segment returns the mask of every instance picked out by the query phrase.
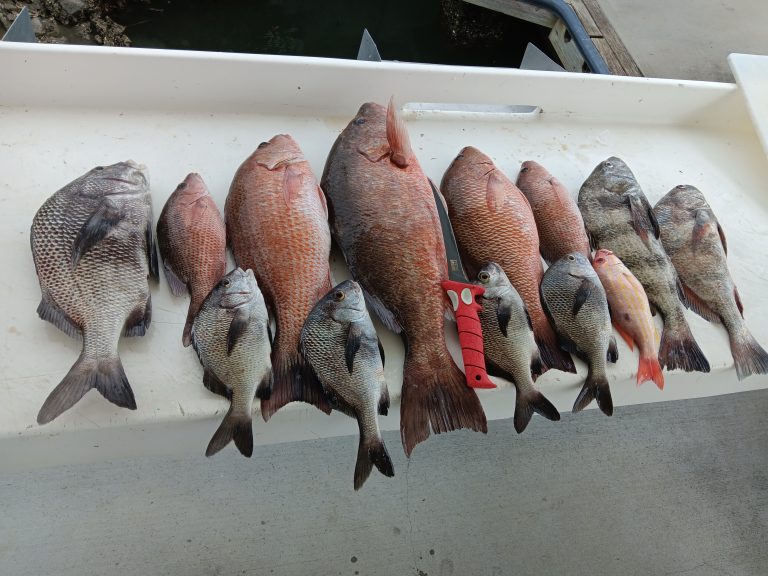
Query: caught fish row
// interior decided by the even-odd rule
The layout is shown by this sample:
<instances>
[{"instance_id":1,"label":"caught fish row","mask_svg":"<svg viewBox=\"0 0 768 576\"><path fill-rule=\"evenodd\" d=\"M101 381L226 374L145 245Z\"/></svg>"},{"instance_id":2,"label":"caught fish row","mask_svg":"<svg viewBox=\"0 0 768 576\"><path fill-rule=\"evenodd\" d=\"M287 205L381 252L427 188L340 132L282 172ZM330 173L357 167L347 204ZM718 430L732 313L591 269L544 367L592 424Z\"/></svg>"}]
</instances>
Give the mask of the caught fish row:
<instances>
[{"instance_id":1,"label":"caught fish row","mask_svg":"<svg viewBox=\"0 0 768 576\"><path fill-rule=\"evenodd\" d=\"M405 124L391 100L388 107L366 102L334 142L319 184L295 139L284 134L260 144L235 172L222 215L199 174L189 174L166 201L156 227L161 264L173 295L191 295L181 343L193 347L203 367L203 385L230 401L230 408L205 451L210 457L232 441L247 457L253 452L252 405L257 398L265 421L286 404L302 400L329 414L334 409L357 419L361 431L354 487L360 488L374 466L389 477L394 473L377 421L389 409L389 396L383 371L384 355L367 309L405 342L400 429L405 454L432 434L465 428L486 433L486 418L477 395L447 350L442 323L454 310L440 284L449 277L445 243L432 186L412 150ZM693 187L677 186L652 209L628 167L616 157L602 162L585 181L575 202L566 188L539 163L524 162L515 184L477 148L463 148L442 178L437 202L445 202L464 265L478 287L483 345L487 370L516 386L515 429L522 433L534 413L559 421L558 411L534 384L547 369L577 372L571 354L587 362L588 374L573 407L577 412L594 400L607 415L614 411L605 367L619 358L610 323L630 347L639 347L638 384L650 379L663 388L662 368L706 371L710 368L685 319L683 304L709 320L722 322L728 332L739 378L768 371L768 356L744 326L740 297L727 270L725 236L703 195ZM148 278L159 277L147 169L130 161L93 169L52 195L35 214L31 234L32 251L43 296L37 314L83 342L80 358L40 408L38 423L50 422L94 388L117 406L137 408L117 351L119 336L143 336L152 319ZM339 246L354 280L333 286L329 262L332 237ZM658 344L651 310L659 312L665 325ZM226 274L228 245L238 268Z\"/></svg>"}]
</instances>

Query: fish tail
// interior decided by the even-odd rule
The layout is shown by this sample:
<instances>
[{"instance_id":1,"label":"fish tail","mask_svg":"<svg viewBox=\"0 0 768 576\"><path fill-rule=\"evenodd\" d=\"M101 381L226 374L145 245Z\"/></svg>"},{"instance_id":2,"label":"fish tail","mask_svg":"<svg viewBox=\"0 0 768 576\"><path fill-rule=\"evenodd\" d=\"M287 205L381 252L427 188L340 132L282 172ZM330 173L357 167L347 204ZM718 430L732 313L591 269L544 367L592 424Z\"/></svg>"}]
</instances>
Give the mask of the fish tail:
<instances>
[{"instance_id":1,"label":"fish tail","mask_svg":"<svg viewBox=\"0 0 768 576\"><path fill-rule=\"evenodd\" d=\"M516 392L516 402L514 416L513 420L515 429L517 433L522 433L529 423L534 412L539 414L550 420L555 421L560 420L560 414L553 404L537 389L531 387L523 393L519 387Z\"/></svg>"},{"instance_id":2,"label":"fish tail","mask_svg":"<svg viewBox=\"0 0 768 576\"><path fill-rule=\"evenodd\" d=\"M182 340L183 346L186 347L190 346L192 340L191 338L191 334L194 317L193 310L189 309L185 324L183 329Z\"/></svg>"},{"instance_id":3,"label":"fish tail","mask_svg":"<svg viewBox=\"0 0 768 576\"><path fill-rule=\"evenodd\" d=\"M611 416L613 412L613 403L608 380L604 372L598 374L590 368L586 380L573 406L573 412L579 412L588 406L594 398L597 402L598 406L604 414Z\"/></svg>"},{"instance_id":4,"label":"fish tail","mask_svg":"<svg viewBox=\"0 0 768 576\"><path fill-rule=\"evenodd\" d=\"M81 355L61 382L49 395L38 413L37 420L38 424L45 424L51 421L76 404L90 389L94 388L108 400L117 406L135 410L136 406L134 395L124 371L120 358L116 356L104 359L87 358Z\"/></svg>"},{"instance_id":5,"label":"fish tail","mask_svg":"<svg viewBox=\"0 0 768 576\"><path fill-rule=\"evenodd\" d=\"M685 320L673 327L668 325L667 317L665 318L658 355L660 365L668 370L681 369L689 372L693 371L706 372L710 371L709 363L694 338Z\"/></svg>"},{"instance_id":6,"label":"fish tail","mask_svg":"<svg viewBox=\"0 0 768 576\"><path fill-rule=\"evenodd\" d=\"M637 384L638 386L647 381L653 381L661 391L664 387L664 378L661 366L658 360L655 356L641 356L639 360L637 376Z\"/></svg>"},{"instance_id":7,"label":"fish tail","mask_svg":"<svg viewBox=\"0 0 768 576\"><path fill-rule=\"evenodd\" d=\"M234 440L235 445L242 454L247 457L251 457L253 452L253 442L252 419L249 413L234 412L231 406L229 410L208 444L205 455L208 457L212 456L228 445L230 441Z\"/></svg>"},{"instance_id":8,"label":"fish tail","mask_svg":"<svg viewBox=\"0 0 768 576\"><path fill-rule=\"evenodd\" d=\"M360 437L356 464L354 474L354 489L359 490L368 478L374 465L384 475L388 477L394 477L394 468L387 450L382 438L378 436L371 441L364 435L361 426Z\"/></svg>"},{"instance_id":9,"label":"fish tail","mask_svg":"<svg viewBox=\"0 0 768 576\"><path fill-rule=\"evenodd\" d=\"M764 374L768 373L768 354L755 339L747 329L745 327L740 331L733 334L729 331L730 346L738 379L741 380L753 374Z\"/></svg>"},{"instance_id":10,"label":"fish tail","mask_svg":"<svg viewBox=\"0 0 768 576\"><path fill-rule=\"evenodd\" d=\"M406 455L409 456L416 445L430 437L430 430L437 434L465 428L487 433L487 422L483 409L475 391L466 385L465 376L453 362L446 350L444 364L436 369L433 362L414 359L410 353L406 355L403 378L400 428L402 441Z\"/></svg>"},{"instance_id":11,"label":"fish tail","mask_svg":"<svg viewBox=\"0 0 768 576\"><path fill-rule=\"evenodd\" d=\"M535 338L540 351L541 361L544 364L542 373L548 368L552 368L566 372L572 373L576 373L576 369L572 359L569 354L560 348L556 334L551 326L545 318L544 322L540 323L535 332Z\"/></svg>"},{"instance_id":12,"label":"fish tail","mask_svg":"<svg viewBox=\"0 0 768 576\"><path fill-rule=\"evenodd\" d=\"M331 406L316 375L304 358L297 350L290 354L284 354L278 342L273 350L272 357L272 363L274 372L271 390L267 398L261 397L261 413L264 421L268 421L273 414L288 403L296 401L306 402L315 406L327 414L331 413Z\"/></svg>"}]
</instances>

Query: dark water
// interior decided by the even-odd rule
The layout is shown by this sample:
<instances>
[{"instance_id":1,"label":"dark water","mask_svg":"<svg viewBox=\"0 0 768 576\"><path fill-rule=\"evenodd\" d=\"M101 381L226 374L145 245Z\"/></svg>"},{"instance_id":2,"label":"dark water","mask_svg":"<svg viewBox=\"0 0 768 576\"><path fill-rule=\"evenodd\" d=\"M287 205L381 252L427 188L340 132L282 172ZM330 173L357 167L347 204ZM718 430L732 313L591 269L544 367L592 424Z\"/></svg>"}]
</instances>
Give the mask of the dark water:
<instances>
[{"instance_id":1,"label":"dark water","mask_svg":"<svg viewBox=\"0 0 768 576\"><path fill-rule=\"evenodd\" d=\"M532 42L556 59L547 38L548 29L454 0L381 0L377 2L348 0L311 1L293 0L227 0L223 1L187 0L153 0L148 3L133 1L127 9L114 14L114 19L125 25L134 46L348 58L356 58L363 28L369 29L384 59L433 63L512 67L518 67L528 41Z\"/></svg>"}]
</instances>

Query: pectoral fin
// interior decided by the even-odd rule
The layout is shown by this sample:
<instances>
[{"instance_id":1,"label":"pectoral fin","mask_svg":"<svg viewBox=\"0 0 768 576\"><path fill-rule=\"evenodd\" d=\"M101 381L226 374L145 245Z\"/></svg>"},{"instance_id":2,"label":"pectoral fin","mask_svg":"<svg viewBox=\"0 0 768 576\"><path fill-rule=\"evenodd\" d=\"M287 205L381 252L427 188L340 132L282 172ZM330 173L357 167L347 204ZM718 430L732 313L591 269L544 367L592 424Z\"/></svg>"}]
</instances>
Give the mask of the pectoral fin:
<instances>
[{"instance_id":1,"label":"pectoral fin","mask_svg":"<svg viewBox=\"0 0 768 576\"><path fill-rule=\"evenodd\" d=\"M245 332L248 325L249 317L246 311L238 309L236 310L229 327L227 339L227 355L229 356L240 338Z\"/></svg>"},{"instance_id":2,"label":"pectoral fin","mask_svg":"<svg viewBox=\"0 0 768 576\"><path fill-rule=\"evenodd\" d=\"M345 350L345 358L347 367L350 374L353 372L353 365L355 356L360 347L363 335L360 324L352 321L349 326Z\"/></svg>"},{"instance_id":3,"label":"pectoral fin","mask_svg":"<svg viewBox=\"0 0 768 576\"><path fill-rule=\"evenodd\" d=\"M72 248L72 267L75 268L83 256L110 233L118 224L122 220L124 216L119 207L107 198L104 200L85 223L83 225L74 241ZM156 268L157 264L155 255L155 278L157 274ZM154 241L151 244L154 252ZM149 238L147 244L149 250ZM149 225L149 230L151 230L151 225Z\"/></svg>"},{"instance_id":4,"label":"pectoral fin","mask_svg":"<svg viewBox=\"0 0 768 576\"><path fill-rule=\"evenodd\" d=\"M511 316L511 308L500 301L497 307L497 319L500 330L504 337L507 337L507 329Z\"/></svg>"},{"instance_id":5,"label":"pectoral fin","mask_svg":"<svg viewBox=\"0 0 768 576\"><path fill-rule=\"evenodd\" d=\"M595 284L587 278L583 278L576 292L573 305L572 312L573 316L576 316L583 305L590 296L595 288Z\"/></svg>"},{"instance_id":6,"label":"pectoral fin","mask_svg":"<svg viewBox=\"0 0 768 576\"><path fill-rule=\"evenodd\" d=\"M393 96L390 100L387 110L386 121L386 131L387 139L391 152L391 159L394 164L401 168L406 168L412 160L413 154L406 126L395 105Z\"/></svg>"}]
</instances>

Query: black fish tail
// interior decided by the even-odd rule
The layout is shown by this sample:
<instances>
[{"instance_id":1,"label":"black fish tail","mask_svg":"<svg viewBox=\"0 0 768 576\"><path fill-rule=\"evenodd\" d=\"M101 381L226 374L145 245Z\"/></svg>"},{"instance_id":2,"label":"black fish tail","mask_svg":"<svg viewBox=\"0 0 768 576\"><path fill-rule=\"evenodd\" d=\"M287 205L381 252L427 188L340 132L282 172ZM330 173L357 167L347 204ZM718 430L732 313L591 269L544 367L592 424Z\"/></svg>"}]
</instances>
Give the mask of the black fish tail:
<instances>
[{"instance_id":1,"label":"black fish tail","mask_svg":"<svg viewBox=\"0 0 768 576\"><path fill-rule=\"evenodd\" d=\"M368 478L374 465L384 475L388 477L394 477L394 468L387 450L381 437L376 437L372 441L365 437L361 425L360 430L360 435L357 459L354 474L354 489L359 490Z\"/></svg>"},{"instance_id":2,"label":"black fish tail","mask_svg":"<svg viewBox=\"0 0 768 576\"><path fill-rule=\"evenodd\" d=\"M534 412L535 412L550 420L555 421L560 420L560 415L558 411L546 397L538 390L532 387L523 393L518 387L516 393L516 402L513 422L517 433L522 433L529 423Z\"/></svg>"},{"instance_id":3,"label":"black fish tail","mask_svg":"<svg viewBox=\"0 0 768 576\"><path fill-rule=\"evenodd\" d=\"M572 359L566 351L562 350L558 342L557 335L549 323L542 324L537 333L535 330L535 337L540 353L541 362L539 366L543 363L542 374L548 367L570 373L576 373L576 369Z\"/></svg>"},{"instance_id":4,"label":"black fish tail","mask_svg":"<svg viewBox=\"0 0 768 576\"><path fill-rule=\"evenodd\" d=\"M298 349L290 354L285 353L276 339L276 345L272 353L272 362L274 375L270 393L266 385L260 392L261 396L261 413L264 421L268 421L273 414L288 403L295 401L302 401L313 405L327 414L330 414L332 408L315 373L299 352Z\"/></svg>"},{"instance_id":5,"label":"black fish tail","mask_svg":"<svg viewBox=\"0 0 768 576\"><path fill-rule=\"evenodd\" d=\"M753 374L764 374L768 373L768 354L745 327L743 330L733 334L729 331L730 346L738 379L741 380Z\"/></svg>"},{"instance_id":6,"label":"black fish tail","mask_svg":"<svg viewBox=\"0 0 768 576\"><path fill-rule=\"evenodd\" d=\"M689 372L693 371L706 372L710 371L709 363L694 338L687 323L684 322L673 327L668 326L667 318L665 318L662 332L658 357L662 367L668 370L681 369Z\"/></svg>"},{"instance_id":7,"label":"black fish tail","mask_svg":"<svg viewBox=\"0 0 768 576\"><path fill-rule=\"evenodd\" d=\"M598 406L604 414L611 416L613 412L613 404L608 380L604 373L597 374L590 368L586 380L573 406L573 412L579 412L588 406L594 398L597 402Z\"/></svg>"},{"instance_id":8,"label":"black fish tail","mask_svg":"<svg viewBox=\"0 0 768 576\"><path fill-rule=\"evenodd\" d=\"M236 446L241 453L247 457L251 457L253 450L253 443L252 420L251 415L247 413L235 413L231 407L211 439L207 448L205 455L209 457L215 454L228 445L230 441L234 440Z\"/></svg>"},{"instance_id":9,"label":"black fish tail","mask_svg":"<svg viewBox=\"0 0 768 576\"><path fill-rule=\"evenodd\" d=\"M108 400L117 406L135 410L136 405L134 396L119 357L100 359L87 358L81 355L68 373L55 389L51 392L38 413L37 420L39 424L48 423L73 406L91 389L95 388Z\"/></svg>"},{"instance_id":10,"label":"black fish tail","mask_svg":"<svg viewBox=\"0 0 768 576\"><path fill-rule=\"evenodd\" d=\"M487 422L483 409L475 391L466 385L465 376L454 363L446 349L441 360L442 365L435 367L434 363L427 360L416 360L410 353L406 354L403 378L400 428L402 441L406 455L409 456L416 445L430 437L430 430L437 434L465 428L487 433Z\"/></svg>"}]
</instances>

